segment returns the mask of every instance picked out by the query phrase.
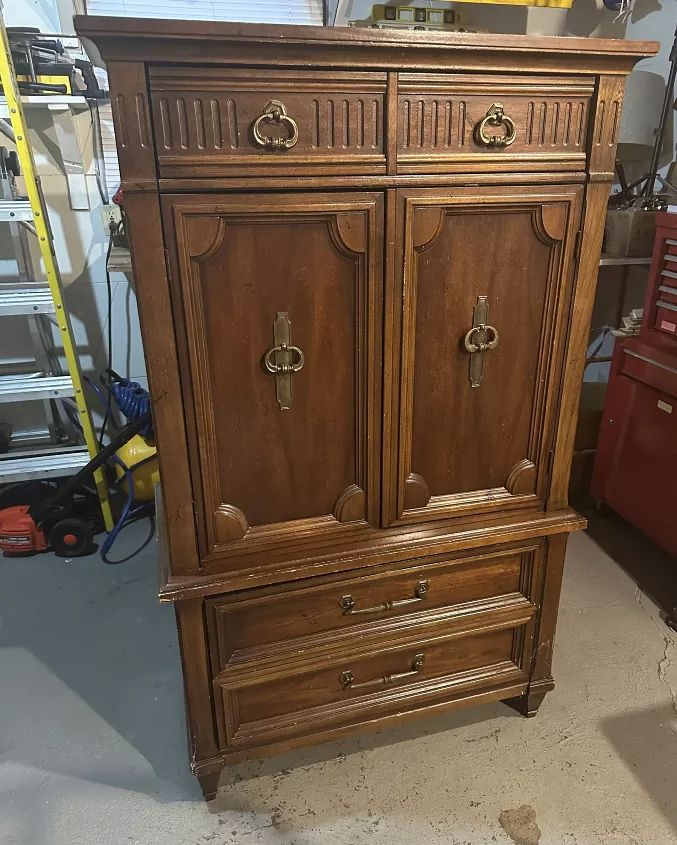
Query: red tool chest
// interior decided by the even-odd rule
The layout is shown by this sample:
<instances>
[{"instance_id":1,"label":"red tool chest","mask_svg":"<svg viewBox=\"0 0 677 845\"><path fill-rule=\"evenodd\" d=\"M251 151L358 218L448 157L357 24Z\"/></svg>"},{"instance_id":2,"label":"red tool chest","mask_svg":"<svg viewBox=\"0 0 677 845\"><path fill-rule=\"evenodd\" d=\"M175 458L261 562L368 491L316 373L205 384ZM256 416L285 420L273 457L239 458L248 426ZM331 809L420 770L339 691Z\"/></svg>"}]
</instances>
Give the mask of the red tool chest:
<instances>
[{"instance_id":1,"label":"red tool chest","mask_svg":"<svg viewBox=\"0 0 677 845\"><path fill-rule=\"evenodd\" d=\"M617 341L614 352L601 429L597 449L591 491L594 497L616 511L670 553L677 556L677 214L660 214L657 220L657 233L644 309L642 328L638 337Z\"/></svg>"}]
</instances>

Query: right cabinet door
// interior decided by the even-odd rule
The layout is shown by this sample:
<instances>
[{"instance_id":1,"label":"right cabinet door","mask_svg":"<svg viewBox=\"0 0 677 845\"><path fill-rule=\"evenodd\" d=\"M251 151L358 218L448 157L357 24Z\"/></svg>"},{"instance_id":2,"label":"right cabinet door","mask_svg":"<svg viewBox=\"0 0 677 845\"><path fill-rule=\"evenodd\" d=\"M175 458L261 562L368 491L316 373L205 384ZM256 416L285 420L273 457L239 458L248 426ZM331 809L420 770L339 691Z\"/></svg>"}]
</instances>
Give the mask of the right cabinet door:
<instances>
[{"instance_id":1,"label":"right cabinet door","mask_svg":"<svg viewBox=\"0 0 677 845\"><path fill-rule=\"evenodd\" d=\"M398 190L394 223L401 246L391 254L386 307L386 459L384 463L383 524L405 524L478 514L483 517L516 509L543 510L547 496L549 462L570 308L576 237L579 226L583 189L578 185Z\"/></svg>"}]
</instances>

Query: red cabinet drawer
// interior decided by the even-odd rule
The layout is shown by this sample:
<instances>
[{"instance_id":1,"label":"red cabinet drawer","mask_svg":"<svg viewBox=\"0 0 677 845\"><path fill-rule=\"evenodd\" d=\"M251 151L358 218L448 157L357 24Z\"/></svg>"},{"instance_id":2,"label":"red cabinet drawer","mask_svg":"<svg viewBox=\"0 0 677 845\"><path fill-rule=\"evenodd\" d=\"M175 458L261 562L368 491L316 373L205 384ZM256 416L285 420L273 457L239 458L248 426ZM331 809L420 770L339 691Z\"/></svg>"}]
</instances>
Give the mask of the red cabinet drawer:
<instances>
[{"instance_id":1,"label":"red cabinet drawer","mask_svg":"<svg viewBox=\"0 0 677 845\"><path fill-rule=\"evenodd\" d=\"M660 299L669 304L677 305L677 284L661 284L658 289Z\"/></svg>"},{"instance_id":2,"label":"red cabinet drawer","mask_svg":"<svg viewBox=\"0 0 677 845\"><path fill-rule=\"evenodd\" d=\"M662 332L673 335L677 332L677 304L671 302L661 294L661 298L656 301L656 314L654 322L655 328Z\"/></svg>"},{"instance_id":3,"label":"red cabinet drawer","mask_svg":"<svg viewBox=\"0 0 677 845\"><path fill-rule=\"evenodd\" d=\"M619 350L621 358L617 373L630 377L671 397L677 397L677 359L671 359L665 360L668 356L658 350L654 350L647 346L643 346L642 351L624 346ZM612 378L611 385L615 377Z\"/></svg>"},{"instance_id":4,"label":"red cabinet drawer","mask_svg":"<svg viewBox=\"0 0 677 845\"><path fill-rule=\"evenodd\" d=\"M657 216L657 225L651 269L645 297L643 321L640 336L644 341L671 354L675 351L673 341L677 335L677 214L669 213L662 213Z\"/></svg>"}]
</instances>

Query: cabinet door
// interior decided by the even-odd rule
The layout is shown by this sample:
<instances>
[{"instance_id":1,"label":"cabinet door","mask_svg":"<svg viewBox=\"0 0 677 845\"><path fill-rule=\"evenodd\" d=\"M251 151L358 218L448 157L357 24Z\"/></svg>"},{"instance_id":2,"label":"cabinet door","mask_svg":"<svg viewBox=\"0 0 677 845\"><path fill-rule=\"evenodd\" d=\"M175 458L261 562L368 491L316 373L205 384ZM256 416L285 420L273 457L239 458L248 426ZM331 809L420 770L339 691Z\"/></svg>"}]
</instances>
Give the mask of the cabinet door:
<instances>
[{"instance_id":1,"label":"cabinet door","mask_svg":"<svg viewBox=\"0 0 677 845\"><path fill-rule=\"evenodd\" d=\"M375 193L281 195L167 196L162 207L168 243L176 245L170 261L178 340L183 344L182 382L189 416L191 462L200 524L203 558L256 554L292 555L301 543L308 554L334 536L347 537L379 522L380 394L382 298L382 196Z\"/></svg>"},{"instance_id":2,"label":"cabinet door","mask_svg":"<svg viewBox=\"0 0 677 845\"><path fill-rule=\"evenodd\" d=\"M393 386L386 400L387 431L383 511L385 524L504 512L516 508L543 509L546 498L551 443L571 290L574 244L579 223L582 188L574 186L402 190L398 193L396 223L400 247L393 257L394 294L387 302L386 348L393 347L385 383Z\"/></svg>"}]
</instances>

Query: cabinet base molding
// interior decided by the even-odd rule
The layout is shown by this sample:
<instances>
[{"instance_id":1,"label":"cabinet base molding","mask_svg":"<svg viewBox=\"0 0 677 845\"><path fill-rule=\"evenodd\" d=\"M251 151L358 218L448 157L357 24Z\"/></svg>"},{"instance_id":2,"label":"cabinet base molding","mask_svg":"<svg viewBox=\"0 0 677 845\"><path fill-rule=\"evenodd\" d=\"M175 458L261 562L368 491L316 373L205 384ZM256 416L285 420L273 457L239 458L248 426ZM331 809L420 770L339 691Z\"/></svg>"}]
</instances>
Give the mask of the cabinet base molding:
<instances>
[{"instance_id":1,"label":"cabinet base molding","mask_svg":"<svg viewBox=\"0 0 677 845\"><path fill-rule=\"evenodd\" d=\"M478 548L489 548L512 542L527 541L537 537L563 535L584 529L588 521L573 509L565 507L551 512L500 518L489 523L473 521L435 527L431 530L412 532L392 529L369 533L359 544L353 543L351 548L328 557L300 558L270 566L261 563L255 568L226 570L222 566L215 568L205 566L199 577L172 575L168 565L162 566L159 581L159 600L168 602L267 585L293 586L294 581L308 577L330 577L341 572L366 568L375 572L403 561L435 555L452 555ZM166 548L166 542L161 538L161 545ZM376 538L380 545L373 545Z\"/></svg>"},{"instance_id":2,"label":"cabinet base molding","mask_svg":"<svg viewBox=\"0 0 677 845\"><path fill-rule=\"evenodd\" d=\"M198 778L206 800L212 800L216 794L223 769L229 766L250 760L273 757L294 749L318 745L325 742L336 741L352 736L372 733L388 728L395 728L409 721L435 716L469 707L501 701L517 710L513 702L526 695L526 684L515 684L472 694L464 697L379 719L377 726L372 719L296 739L292 742L279 742L240 751L229 752L195 767L194 772ZM536 715L532 713L522 713L526 716ZM546 693L542 692L541 702Z\"/></svg>"}]
</instances>

